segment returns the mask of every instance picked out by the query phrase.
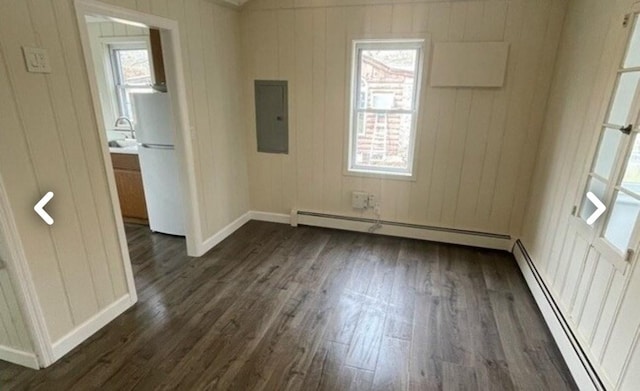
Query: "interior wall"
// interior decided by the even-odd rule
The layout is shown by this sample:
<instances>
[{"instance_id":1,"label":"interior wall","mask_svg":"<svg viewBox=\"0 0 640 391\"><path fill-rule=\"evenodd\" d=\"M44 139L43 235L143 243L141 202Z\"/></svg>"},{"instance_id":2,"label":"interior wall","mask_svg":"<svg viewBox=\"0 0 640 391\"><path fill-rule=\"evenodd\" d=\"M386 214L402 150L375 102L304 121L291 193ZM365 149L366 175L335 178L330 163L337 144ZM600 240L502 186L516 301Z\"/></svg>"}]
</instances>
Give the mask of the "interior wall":
<instances>
[{"instance_id":1,"label":"interior wall","mask_svg":"<svg viewBox=\"0 0 640 391\"><path fill-rule=\"evenodd\" d=\"M625 13L629 12L634 0L619 0L607 2L596 0L572 0L569 6L552 87L532 185L531 199L528 205L523 232L523 242L586 353L609 389L636 389L640 378L640 314L637 299L640 295L640 273L637 256L626 270L616 268L592 246L579 235L571 222L572 207L579 203L587 167L591 162L600 130L602 110L613 91L613 75L620 60L620 53L616 53L616 43L623 39L626 32L622 24Z\"/></svg>"},{"instance_id":2,"label":"interior wall","mask_svg":"<svg viewBox=\"0 0 640 391\"><path fill-rule=\"evenodd\" d=\"M6 265L8 260L8 251L5 240L0 234L0 352L4 346L21 352L35 353L18 302Z\"/></svg>"},{"instance_id":3,"label":"interior wall","mask_svg":"<svg viewBox=\"0 0 640 391\"><path fill-rule=\"evenodd\" d=\"M0 138L0 174L3 178L51 339L53 344L128 293L115 221L91 98L88 79L72 0L8 0L0 2L0 116L3 122ZM194 144L199 197L203 219L202 236L207 238L249 210L245 148L246 133L240 120L242 99L239 47L240 28L238 11L201 0L153 0L149 1L113 0L113 4L173 19L179 21L191 123L191 136ZM20 46L47 48L52 70L50 74L27 73ZM56 193L47 210L56 220L50 228L33 212L33 206L47 190Z\"/></svg>"},{"instance_id":4,"label":"interior wall","mask_svg":"<svg viewBox=\"0 0 640 391\"><path fill-rule=\"evenodd\" d=\"M382 219L496 233L518 235L530 186L535 155L549 88L566 2L553 0L467 1L405 1L319 0L315 1L255 0L246 4L242 12L244 53L248 75L245 85L248 112L246 125L249 139L249 171L252 210L289 214L292 208L345 215L363 215L351 209L351 191L360 190L376 194L381 207ZM426 88L423 93L418 131L416 181L368 178L344 175L349 92L349 37L369 33L429 34L432 42L504 41L511 43L504 88ZM253 83L254 79L281 79L289 81L290 154L286 155L256 153Z\"/></svg>"}]
</instances>

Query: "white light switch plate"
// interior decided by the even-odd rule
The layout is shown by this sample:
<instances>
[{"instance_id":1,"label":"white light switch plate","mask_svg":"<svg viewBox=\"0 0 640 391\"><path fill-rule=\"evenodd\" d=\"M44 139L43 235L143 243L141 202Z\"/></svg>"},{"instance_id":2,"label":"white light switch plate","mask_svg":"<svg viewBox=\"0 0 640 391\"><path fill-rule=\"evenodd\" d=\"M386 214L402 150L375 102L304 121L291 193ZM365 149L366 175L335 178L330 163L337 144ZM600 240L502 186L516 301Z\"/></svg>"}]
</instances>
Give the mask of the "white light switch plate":
<instances>
[{"instance_id":1,"label":"white light switch plate","mask_svg":"<svg viewBox=\"0 0 640 391\"><path fill-rule=\"evenodd\" d=\"M39 73L51 73L51 68L50 66L48 54L46 50L41 48L26 47L22 47L24 57L28 72Z\"/></svg>"}]
</instances>

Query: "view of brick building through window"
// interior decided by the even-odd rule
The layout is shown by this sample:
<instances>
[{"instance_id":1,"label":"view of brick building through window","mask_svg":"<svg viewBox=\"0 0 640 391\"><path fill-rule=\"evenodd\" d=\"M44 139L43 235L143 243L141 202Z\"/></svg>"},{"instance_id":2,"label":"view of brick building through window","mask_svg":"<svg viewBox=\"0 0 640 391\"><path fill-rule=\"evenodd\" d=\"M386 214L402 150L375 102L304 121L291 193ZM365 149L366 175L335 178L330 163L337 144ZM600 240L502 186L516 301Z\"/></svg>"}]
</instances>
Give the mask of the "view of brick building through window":
<instances>
[{"instance_id":1,"label":"view of brick building through window","mask_svg":"<svg viewBox=\"0 0 640 391\"><path fill-rule=\"evenodd\" d=\"M358 109L355 139L355 162L357 166L383 167L403 169L409 169L409 154L413 116L411 112L413 108L414 88L417 51L413 49L407 50L361 50L360 55L359 72L360 76L359 95L357 105Z\"/></svg>"}]
</instances>

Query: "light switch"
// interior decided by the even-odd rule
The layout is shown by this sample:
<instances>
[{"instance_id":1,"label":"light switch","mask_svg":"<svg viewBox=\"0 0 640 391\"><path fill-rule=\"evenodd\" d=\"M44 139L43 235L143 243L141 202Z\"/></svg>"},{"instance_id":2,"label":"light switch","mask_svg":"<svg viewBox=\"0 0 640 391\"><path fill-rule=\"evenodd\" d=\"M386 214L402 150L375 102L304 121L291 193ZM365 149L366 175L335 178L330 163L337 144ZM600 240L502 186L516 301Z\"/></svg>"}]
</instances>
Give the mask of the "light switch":
<instances>
[{"instance_id":1,"label":"light switch","mask_svg":"<svg viewBox=\"0 0 640 391\"><path fill-rule=\"evenodd\" d=\"M46 50L41 48L26 47L22 46L23 53L28 72L39 73L51 73L51 69L48 55Z\"/></svg>"}]
</instances>

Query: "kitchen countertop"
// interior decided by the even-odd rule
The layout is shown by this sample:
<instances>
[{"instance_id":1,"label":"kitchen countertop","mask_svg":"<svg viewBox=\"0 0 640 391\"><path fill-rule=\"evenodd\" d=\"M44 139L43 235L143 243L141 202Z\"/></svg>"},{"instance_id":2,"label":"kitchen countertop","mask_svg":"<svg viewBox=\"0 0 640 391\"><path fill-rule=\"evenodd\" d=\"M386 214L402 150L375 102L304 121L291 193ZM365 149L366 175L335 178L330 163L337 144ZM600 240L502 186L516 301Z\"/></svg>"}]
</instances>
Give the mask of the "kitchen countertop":
<instances>
[{"instance_id":1,"label":"kitchen countertop","mask_svg":"<svg viewBox=\"0 0 640 391\"><path fill-rule=\"evenodd\" d=\"M130 154L138 155L138 150L137 146L132 146L134 147L117 148L119 147L109 147L110 154L111 153Z\"/></svg>"}]
</instances>

